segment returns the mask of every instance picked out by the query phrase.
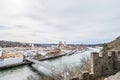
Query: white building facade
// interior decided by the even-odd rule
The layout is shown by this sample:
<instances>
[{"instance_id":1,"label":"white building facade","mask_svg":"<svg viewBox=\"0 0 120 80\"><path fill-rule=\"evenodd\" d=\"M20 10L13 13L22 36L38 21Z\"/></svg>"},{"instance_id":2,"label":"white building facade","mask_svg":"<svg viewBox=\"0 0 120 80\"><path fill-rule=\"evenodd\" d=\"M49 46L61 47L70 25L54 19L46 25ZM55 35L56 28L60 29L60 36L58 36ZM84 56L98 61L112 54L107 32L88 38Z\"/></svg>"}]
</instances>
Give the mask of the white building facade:
<instances>
[{"instance_id":1,"label":"white building facade","mask_svg":"<svg viewBox=\"0 0 120 80\"><path fill-rule=\"evenodd\" d=\"M0 55L1 57L3 52L1 46L0 48Z\"/></svg>"}]
</instances>

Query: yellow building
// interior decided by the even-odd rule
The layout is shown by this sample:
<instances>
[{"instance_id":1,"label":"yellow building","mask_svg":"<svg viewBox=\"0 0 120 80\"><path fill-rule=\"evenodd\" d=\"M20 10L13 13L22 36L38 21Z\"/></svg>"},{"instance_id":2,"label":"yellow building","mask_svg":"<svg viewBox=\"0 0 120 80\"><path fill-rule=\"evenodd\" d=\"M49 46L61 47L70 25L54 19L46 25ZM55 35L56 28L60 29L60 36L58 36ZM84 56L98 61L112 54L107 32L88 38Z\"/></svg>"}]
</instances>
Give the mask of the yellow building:
<instances>
[{"instance_id":1,"label":"yellow building","mask_svg":"<svg viewBox=\"0 0 120 80\"><path fill-rule=\"evenodd\" d=\"M18 58L16 57L22 58L24 56L22 54L10 53L4 53L3 56L5 58Z\"/></svg>"}]
</instances>

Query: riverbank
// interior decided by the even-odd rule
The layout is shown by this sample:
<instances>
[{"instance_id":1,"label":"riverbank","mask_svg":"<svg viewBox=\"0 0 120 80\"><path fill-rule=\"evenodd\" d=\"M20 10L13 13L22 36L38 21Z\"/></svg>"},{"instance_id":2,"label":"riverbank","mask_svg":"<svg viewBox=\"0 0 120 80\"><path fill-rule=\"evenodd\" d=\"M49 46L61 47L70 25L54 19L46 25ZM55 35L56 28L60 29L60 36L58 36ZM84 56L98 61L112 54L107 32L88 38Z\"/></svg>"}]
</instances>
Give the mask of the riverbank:
<instances>
[{"instance_id":1,"label":"riverbank","mask_svg":"<svg viewBox=\"0 0 120 80\"><path fill-rule=\"evenodd\" d=\"M15 67L23 65L31 64L31 62L18 62L20 63L9 64L5 64L7 65L0 66L0 70L6 69L9 68ZM58 55L55 56L52 56L40 59L36 59L39 61L43 61L53 59L61 57L66 55L66 53Z\"/></svg>"},{"instance_id":2,"label":"riverbank","mask_svg":"<svg viewBox=\"0 0 120 80\"><path fill-rule=\"evenodd\" d=\"M72 51L74 52L65 53L53 56L45 57L46 58L37 59L35 60L43 61L47 60L54 59L64 56L69 56L74 54L78 51Z\"/></svg>"},{"instance_id":3,"label":"riverbank","mask_svg":"<svg viewBox=\"0 0 120 80\"><path fill-rule=\"evenodd\" d=\"M4 66L0 65L0 70L6 69L9 68L15 67L23 65L31 64L31 62L18 62L20 63L15 63L3 65ZM64 54L56 55L57 56L52 56L40 59L36 59L39 61L43 61L53 59L61 57L66 55L65 52Z\"/></svg>"},{"instance_id":4,"label":"riverbank","mask_svg":"<svg viewBox=\"0 0 120 80\"><path fill-rule=\"evenodd\" d=\"M19 62L21 63L10 64L2 66L0 66L0 70L8 69L9 68L16 67L24 65L31 64L31 62Z\"/></svg>"}]
</instances>

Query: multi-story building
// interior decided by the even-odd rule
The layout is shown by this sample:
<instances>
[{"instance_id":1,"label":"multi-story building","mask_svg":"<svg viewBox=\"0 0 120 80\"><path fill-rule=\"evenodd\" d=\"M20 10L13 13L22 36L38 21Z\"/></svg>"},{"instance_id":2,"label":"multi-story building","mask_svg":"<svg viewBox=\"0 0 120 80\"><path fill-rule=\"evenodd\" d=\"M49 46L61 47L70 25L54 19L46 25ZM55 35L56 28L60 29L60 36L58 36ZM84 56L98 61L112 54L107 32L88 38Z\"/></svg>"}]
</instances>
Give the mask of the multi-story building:
<instances>
[{"instance_id":1,"label":"multi-story building","mask_svg":"<svg viewBox=\"0 0 120 80\"><path fill-rule=\"evenodd\" d=\"M3 53L1 46L0 48L0 57L2 57L2 53Z\"/></svg>"},{"instance_id":2,"label":"multi-story building","mask_svg":"<svg viewBox=\"0 0 120 80\"><path fill-rule=\"evenodd\" d=\"M22 58L23 56L23 54L10 53L4 53L3 56L5 58Z\"/></svg>"}]
</instances>

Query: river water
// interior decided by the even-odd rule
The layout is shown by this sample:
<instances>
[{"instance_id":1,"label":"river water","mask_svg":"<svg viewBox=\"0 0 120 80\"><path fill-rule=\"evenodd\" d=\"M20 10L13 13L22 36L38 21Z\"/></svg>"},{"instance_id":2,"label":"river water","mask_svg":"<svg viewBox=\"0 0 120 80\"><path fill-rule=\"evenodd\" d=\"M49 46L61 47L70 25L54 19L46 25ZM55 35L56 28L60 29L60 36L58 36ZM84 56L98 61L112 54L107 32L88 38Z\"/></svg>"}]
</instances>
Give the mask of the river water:
<instances>
[{"instance_id":1,"label":"river water","mask_svg":"<svg viewBox=\"0 0 120 80\"><path fill-rule=\"evenodd\" d=\"M30 66L26 65L22 66L17 67L4 70L1 70L0 73L0 80L42 80L41 77L42 75L33 70ZM98 48L88 48L90 49L81 53L74 54L69 56L64 56L56 59L43 61L43 62L54 66L58 68L59 69L64 70L62 69L66 66L69 66L73 68L76 66L80 65L81 62L80 62L82 58L82 57L86 56L84 57L89 56L90 56L91 51L92 52L96 52L94 51L99 52L100 49Z\"/></svg>"},{"instance_id":2,"label":"river water","mask_svg":"<svg viewBox=\"0 0 120 80\"><path fill-rule=\"evenodd\" d=\"M40 75L36 72L33 70L32 69L32 68L26 65L24 66L22 66L8 69L0 71L0 80L29 80L29 78L32 80L40 80L39 77L40 79Z\"/></svg>"}]
</instances>

